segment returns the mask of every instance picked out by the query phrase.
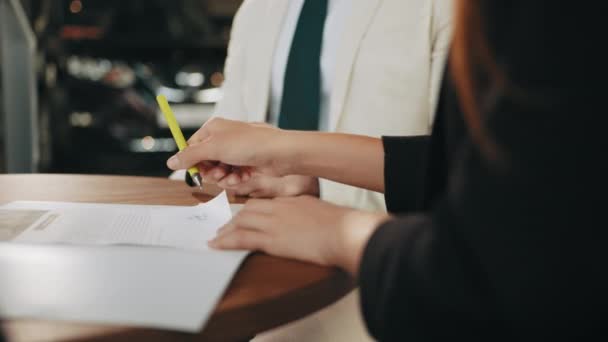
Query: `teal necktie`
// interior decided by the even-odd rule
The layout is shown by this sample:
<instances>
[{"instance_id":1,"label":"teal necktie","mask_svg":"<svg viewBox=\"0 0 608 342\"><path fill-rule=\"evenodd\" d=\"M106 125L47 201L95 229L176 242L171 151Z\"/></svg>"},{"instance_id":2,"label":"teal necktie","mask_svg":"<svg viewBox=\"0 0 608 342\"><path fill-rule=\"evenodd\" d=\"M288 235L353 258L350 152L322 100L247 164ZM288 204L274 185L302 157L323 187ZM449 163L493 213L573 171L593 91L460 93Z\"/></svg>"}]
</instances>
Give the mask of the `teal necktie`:
<instances>
[{"instance_id":1,"label":"teal necktie","mask_svg":"<svg viewBox=\"0 0 608 342\"><path fill-rule=\"evenodd\" d=\"M319 130L319 125L321 90L321 71L320 62L324 28L328 4L328 0L306 0L301 11L292 43L285 72L284 83L279 118L279 127L284 129L299 130Z\"/></svg>"}]
</instances>

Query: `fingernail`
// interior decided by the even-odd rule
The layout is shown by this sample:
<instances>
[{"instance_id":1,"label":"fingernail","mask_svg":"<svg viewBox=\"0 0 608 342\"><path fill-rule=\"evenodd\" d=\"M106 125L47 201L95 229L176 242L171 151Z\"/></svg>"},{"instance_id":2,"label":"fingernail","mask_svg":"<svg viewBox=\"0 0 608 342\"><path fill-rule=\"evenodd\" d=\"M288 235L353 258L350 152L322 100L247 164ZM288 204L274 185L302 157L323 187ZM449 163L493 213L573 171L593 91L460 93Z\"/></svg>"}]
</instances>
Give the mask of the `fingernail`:
<instances>
[{"instance_id":1,"label":"fingernail","mask_svg":"<svg viewBox=\"0 0 608 342\"><path fill-rule=\"evenodd\" d=\"M215 172L213 177L217 180L221 179L223 177L223 173L221 171L217 171Z\"/></svg>"},{"instance_id":2,"label":"fingernail","mask_svg":"<svg viewBox=\"0 0 608 342\"><path fill-rule=\"evenodd\" d=\"M208 246L212 248L217 248L218 246L218 245L215 239L213 240L208 241Z\"/></svg>"},{"instance_id":3,"label":"fingernail","mask_svg":"<svg viewBox=\"0 0 608 342\"><path fill-rule=\"evenodd\" d=\"M172 169L177 169L179 166L179 158L176 156L172 156L167 162L168 167Z\"/></svg>"},{"instance_id":4,"label":"fingernail","mask_svg":"<svg viewBox=\"0 0 608 342\"><path fill-rule=\"evenodd\" d=\"M237 185L238 184L238 180L234 178L231 178L227 180L227 184L231 186Z\"/></svg>"}]
</instances>

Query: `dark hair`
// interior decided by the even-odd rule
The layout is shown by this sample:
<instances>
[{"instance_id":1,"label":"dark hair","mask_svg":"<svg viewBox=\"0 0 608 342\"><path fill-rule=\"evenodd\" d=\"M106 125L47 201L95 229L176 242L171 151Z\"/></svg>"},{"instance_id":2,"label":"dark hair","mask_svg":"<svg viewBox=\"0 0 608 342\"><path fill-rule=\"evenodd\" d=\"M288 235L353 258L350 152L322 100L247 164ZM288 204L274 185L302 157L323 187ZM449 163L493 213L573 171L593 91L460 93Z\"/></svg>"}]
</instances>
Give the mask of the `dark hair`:
<instances>
[{"instance_id":1,"label":"dark hair","mask_svg":"<svg viewBox=\"0 0 608 342\"><path fill-rule=\"evenodd\" d=\"M453 44L450 57L450 72L456 86L460 105L472 139L479 147L484 156L495 161L498 157L498 148L484 127L481 115L480 103L482 98L481 87L487 88L489 84L500 87L504 86L505 78L499 69L488 42L487 31L483 16L483 10L484 0L457 0L456 5L456 23ZM480 79L484 79L484 85L480 84Z\"/></svg>"}]
</instances>

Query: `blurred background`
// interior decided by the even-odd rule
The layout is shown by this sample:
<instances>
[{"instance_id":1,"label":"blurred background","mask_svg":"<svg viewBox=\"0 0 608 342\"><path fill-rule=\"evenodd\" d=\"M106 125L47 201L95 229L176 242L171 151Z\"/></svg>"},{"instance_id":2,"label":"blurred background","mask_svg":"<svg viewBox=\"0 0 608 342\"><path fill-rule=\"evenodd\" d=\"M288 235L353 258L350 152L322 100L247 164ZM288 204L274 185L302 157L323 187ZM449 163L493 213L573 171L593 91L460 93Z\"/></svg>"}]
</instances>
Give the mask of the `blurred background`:
<instances>
[{"instance_id":1,"label":"blurred background","mask_svg":"<svg viewBox=\"0 0 608 342\"><path fill-rule=\"evenodd\" d=\"M0 172L30 172L139 175L167 177L169 173L165 166L166 159L177 150L155 100L156 94L165 94L170 101L185 135L189 136L208 119L215 103L222 96L223 68L232 20L242 0L0 0Z\"/></svg>"}]
</instances>

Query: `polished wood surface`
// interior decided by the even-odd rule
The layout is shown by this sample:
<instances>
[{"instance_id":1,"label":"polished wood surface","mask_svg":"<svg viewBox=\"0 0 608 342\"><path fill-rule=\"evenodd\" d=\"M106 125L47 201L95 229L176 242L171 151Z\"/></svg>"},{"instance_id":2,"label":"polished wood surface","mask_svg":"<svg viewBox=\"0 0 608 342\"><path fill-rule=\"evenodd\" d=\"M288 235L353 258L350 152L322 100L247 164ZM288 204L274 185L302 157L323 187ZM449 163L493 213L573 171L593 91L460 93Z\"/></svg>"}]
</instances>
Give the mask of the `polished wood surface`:
<instances>
[{"instance_id":1,"label":"polished wood surface","mask_svg":"<svg viewBox=\"0 0 608 342\"><path fill-rule=\"evenodd\" d=\"M169 331L60 322L48 322L21 320L4 322L3 326L10 341L130 341L134 340L167 341L245 341L261 332L301 318L334 302L347 293L353 287L352 280L345 274L337 270L253 253L243 264L203 331L199 334L186 334ZM0 204L18 200L30 200L167 205L194 205L209 199L220 190L207 186L205 193L200 193L181 182L158 178L66 175L0 175ZM232 202L242 203L243 199L230 197Z\"/></svg>"}]
</instances>

